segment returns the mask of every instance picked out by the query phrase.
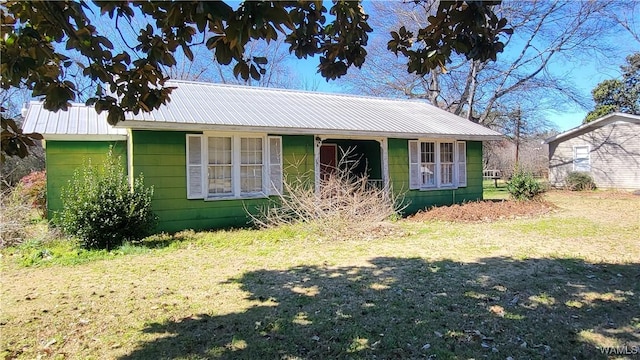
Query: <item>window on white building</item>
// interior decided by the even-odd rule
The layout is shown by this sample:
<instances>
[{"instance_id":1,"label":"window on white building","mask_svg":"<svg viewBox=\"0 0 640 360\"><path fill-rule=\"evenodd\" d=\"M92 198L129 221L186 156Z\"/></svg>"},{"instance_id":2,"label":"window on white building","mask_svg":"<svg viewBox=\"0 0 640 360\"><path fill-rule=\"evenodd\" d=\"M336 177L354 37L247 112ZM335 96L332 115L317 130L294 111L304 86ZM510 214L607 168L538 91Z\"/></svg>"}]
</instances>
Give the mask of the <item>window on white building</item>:
<instances>
[{"instance_id":1,"label":"window on white building","mask_svg":"<svg viewBox=\"0 0 640 360\"><path fill-rule=\"evenodd\" d=\"M590 146L574 146L574 151L573 170L576 171L588 172L591 170L590 163Z\"/></svg>"}]
</instances>

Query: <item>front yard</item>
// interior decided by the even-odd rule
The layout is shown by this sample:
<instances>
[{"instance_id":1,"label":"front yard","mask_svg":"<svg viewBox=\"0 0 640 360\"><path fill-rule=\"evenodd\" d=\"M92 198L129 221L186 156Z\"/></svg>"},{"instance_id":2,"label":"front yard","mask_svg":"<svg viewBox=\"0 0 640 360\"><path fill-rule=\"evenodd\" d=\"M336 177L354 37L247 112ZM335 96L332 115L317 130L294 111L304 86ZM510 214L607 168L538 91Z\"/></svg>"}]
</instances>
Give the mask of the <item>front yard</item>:
<instances>
[{"instance_id":1,"label":"front yard","mask_svg":"<svg viewBox=\"0 0 640 360\"><path fill-rule=\"evenodd\" d=\"M545 198L556 207L544 215L465 223L403 219L396 224L403 231L390 231L390 238L342 241L318 241L294 229L225 231L210 233L183 232L173 237L154 237L147 247L132 247L109 253L73 253L70 260L56 260L61 246L49 249L46 245L34 244L3 251L0 329L0 350L4 358L155 359L241 358L250 359L341 358L534 359L538 358L577 359L607 358L606 350L628 351L627 358L640 349L640 196L623 193L597 192L586 193L550 192Z\"/></svg>"}]
</instances>

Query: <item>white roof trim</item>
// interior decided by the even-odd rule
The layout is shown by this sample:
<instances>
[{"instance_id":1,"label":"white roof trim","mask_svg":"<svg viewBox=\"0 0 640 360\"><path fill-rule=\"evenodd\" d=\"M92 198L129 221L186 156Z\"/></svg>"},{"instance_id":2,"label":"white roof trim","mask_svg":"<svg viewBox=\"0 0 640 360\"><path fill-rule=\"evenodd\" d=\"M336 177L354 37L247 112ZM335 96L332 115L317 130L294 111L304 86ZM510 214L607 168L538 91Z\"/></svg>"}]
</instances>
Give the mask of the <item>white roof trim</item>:
<instances>
[{"instance_id":1,"label":"white roof trim","mask_svg":"<svg viewBox=\"0 0 640 360\"><path fill-rule=\"evenodd\" d=\"M625 121L632 122L636 122L640 123L640 115L636 115L616 112L609 114L590 122L571 129L567 131L551 137L546 139L541 143L546 144L551 142L558 141L562 139L569 138L576 136L580 133L582 133L584 130L591 131L587 129L594 129L605 126L612 123L620 120Z\"/></svg>"},{"instance_id":2,"label":"white roof trim","mask_svg":"<svg viewBox=\"0 0 640 360\"><path fill-rule=\"evenodd\" d=\"M130 120L118 124L115 128L124 128L134 130L186 131L193 132L218 131L223 132L247 132L252 133L286 135L316 135L321 134L327 136L373 138L403 138L407 139L430 138L443 138L461 140L473 140L482 141L503 139L502 135L451 134L435 133L382 132L350 130L318 129L312 128L280 127L263 127L253 126L186 124L182 123L154 122Z\"/></svg>"},{"instance_id":3,"label":"white roof trim","mask_svg":"<svg viewBox=\"0 0 640 360\"><path fill-rule=\"evenodd\" d=\"M127 134L117 135L84 135L62 134L45 134L43 136L45 140L50 140L57 141L55 140L72 141L127 141Z\"/></svg>"}]
</instances>

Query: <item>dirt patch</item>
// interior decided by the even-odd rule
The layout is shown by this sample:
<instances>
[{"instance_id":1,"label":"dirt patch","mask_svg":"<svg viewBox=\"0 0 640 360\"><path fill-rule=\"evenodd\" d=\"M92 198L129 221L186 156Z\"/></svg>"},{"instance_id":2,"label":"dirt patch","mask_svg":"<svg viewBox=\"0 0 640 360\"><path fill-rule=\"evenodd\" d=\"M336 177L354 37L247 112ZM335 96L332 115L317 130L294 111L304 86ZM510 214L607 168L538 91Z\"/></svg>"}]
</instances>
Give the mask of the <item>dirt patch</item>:
<instances>
[{"instance_id":1,"label":"dirt patch","mask_svg":"<svg viewBox=\"0 0 640 360\"><path fill-rule=\"evenodd\" d=\"M408 220L419 221L425 221L434 220L458 222L488 222L501 219L533 217L548 213L556 208L553 204L545 201L516 201L504 200L502 201L486 201L472 202L461 204L456 204L444 207L434 207L425 211L421 211L409 217Z\"/></svg>"}]
</instances>

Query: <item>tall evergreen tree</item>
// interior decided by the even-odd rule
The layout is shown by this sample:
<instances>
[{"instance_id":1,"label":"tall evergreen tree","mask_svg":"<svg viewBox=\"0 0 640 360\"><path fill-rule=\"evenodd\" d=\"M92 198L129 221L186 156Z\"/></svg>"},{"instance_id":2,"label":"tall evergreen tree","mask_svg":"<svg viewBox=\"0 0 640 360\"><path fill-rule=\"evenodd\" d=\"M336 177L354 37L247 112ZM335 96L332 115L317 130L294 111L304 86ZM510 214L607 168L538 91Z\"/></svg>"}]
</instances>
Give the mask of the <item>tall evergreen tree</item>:
<instances>
[{"instance_id":1,"label":"tall evergreen tree","mask_svg":"<svg viewBox=\"0 0 640 360\"><path fill-rule=\"evenodd\" d=\"M595 109L589 112L582 123L587 123L614 112L620 112L632 114L640 114L640 53L634 53L626 58L627 65L621 66L622 74L622 79L611 79L600 82L592 91L593 99L595 103Z\"/></svg>"}]
</instances>

